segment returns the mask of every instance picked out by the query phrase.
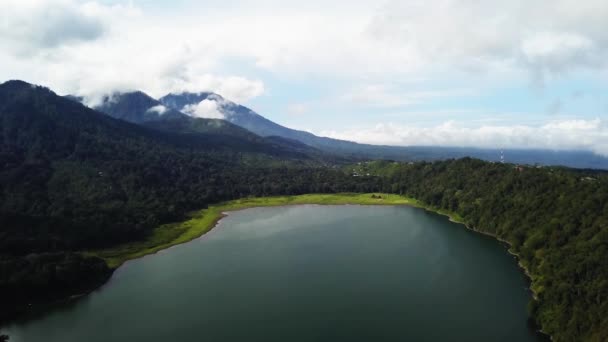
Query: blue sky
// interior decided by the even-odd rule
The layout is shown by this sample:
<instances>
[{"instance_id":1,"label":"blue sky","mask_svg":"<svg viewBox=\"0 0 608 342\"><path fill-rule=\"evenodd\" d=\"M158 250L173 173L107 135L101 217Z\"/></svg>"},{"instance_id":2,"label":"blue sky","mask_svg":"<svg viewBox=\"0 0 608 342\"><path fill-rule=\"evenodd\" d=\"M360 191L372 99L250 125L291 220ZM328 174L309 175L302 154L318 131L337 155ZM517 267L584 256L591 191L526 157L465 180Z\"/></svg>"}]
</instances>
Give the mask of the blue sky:
<instances>
[{"instance_id":1,"label":"blue sky","mask_svg":"<svg viewBox=\"0 0 608 342\"><path fill-rule=\"evenodd\" d=\"M0 0L2 7L0 31L0 80L20 79L49 86L61 93L78 93L93 100L107 92L140 89L155 96L182 91L214 91L231 100L244 104L270 119L287 126L338 138L381 144L584 149L608 155L608 29L608 3L599 0L575 1L570 0L486 1L456 0L418 1L322 1L232 0L216 1L102 0L94 1L62 0Z\"/></svg>"}]
</instances>

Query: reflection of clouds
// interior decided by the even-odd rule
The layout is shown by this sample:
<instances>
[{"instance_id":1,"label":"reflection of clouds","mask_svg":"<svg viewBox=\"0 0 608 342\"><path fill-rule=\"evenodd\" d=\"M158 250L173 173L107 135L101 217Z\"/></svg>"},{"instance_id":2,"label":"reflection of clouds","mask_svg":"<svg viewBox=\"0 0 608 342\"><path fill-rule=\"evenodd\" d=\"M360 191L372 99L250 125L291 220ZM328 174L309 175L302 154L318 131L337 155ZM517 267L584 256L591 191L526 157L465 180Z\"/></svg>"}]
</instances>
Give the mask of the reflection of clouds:
<instances>
[{"instance_id":1,"label":"reflection of clouds","mask_svg":"<svg viewBox=\"0 0 608 342\"><path fill-rule=\"evenodd\" d=\"M222 220L218 228L222 229L222 233L213 237L223 239L249 239L262 238L288 231L303 228L329 224L344 219L343 215L336 216L335 211L331 213L331 206L307 205L300 205L296 206L290 206L270 208L255 208L234 212L229 212L227 217Z\"/></svg>"}]
</instances>

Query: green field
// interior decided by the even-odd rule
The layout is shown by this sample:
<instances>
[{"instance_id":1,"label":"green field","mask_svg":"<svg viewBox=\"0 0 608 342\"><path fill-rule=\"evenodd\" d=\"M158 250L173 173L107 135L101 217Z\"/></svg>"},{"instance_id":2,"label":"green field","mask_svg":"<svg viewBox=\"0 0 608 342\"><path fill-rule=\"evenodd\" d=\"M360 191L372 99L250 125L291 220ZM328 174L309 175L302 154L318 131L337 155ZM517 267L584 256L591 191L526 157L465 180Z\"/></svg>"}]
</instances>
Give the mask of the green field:
<instances>
[{"instance_id":1,"label":"green field","mask_svg":"<svg viewBox=\"0 0 608 342\"><path fill-rule=\"evenodd\" d=\"M363 205L407 205L426 208L450 217L454 221L460 222L461 218L454 214L428 207L414 199L402 196L389 194L349 194L343 193L341 194L311 194L295 196L288 196L253 198L248 198L225 202L212 205L205 209L191 213L188 220L177 223L166 224L156 228L150 236L145 240L121 245L107 249L84 252L85 254L103 258L111 268L117 268L126 261L155 253L161 250L196 239L212 229L220 218L224 216L224 212L256 207L278 206L303 204L336 205L354 204Z\"/></svg>"}]
</instances>

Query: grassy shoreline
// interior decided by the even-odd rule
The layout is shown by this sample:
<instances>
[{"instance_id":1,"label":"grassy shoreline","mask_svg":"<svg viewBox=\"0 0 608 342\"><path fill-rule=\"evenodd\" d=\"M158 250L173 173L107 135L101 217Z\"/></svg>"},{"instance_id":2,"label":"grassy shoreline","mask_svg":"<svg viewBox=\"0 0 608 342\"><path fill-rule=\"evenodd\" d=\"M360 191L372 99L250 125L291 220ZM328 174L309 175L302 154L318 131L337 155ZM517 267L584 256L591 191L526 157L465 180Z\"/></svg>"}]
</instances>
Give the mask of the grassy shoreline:
<instances>
[{"instance_id":1,"label":"grassy shoreline","mask_svg":"<svg viewBox=\"0 0 608 342\"><path fill-rule=\"evenodd\" d=\"M419 208L448 217L450 221L460 224L471 231L492 237L509 246L508 252L517 258L519 266L530 280L530 288L534 299L538 300L537 293L534 288L534 279L525 265L521 261L519 255L512 250L510 242L490 233L479 230L466 224L463 218L458 214L429 206L413 198L394 194L376 193L340 193L338 194L313 194L285 196L246 198L219 203L204 209L190 213L189 218L183 222L166 224L159 227L145 240L121 245L107 249L83 252L84 254L103 258L110 268L116 269L127 261L153 254L165 249L197 239L214 228L227 212L259 207L271 207L308 204L321 205L405 205Z\"/></svg>"},{"instance_id":2,"label":"grassy shoreline","mask_svg":"<svg viewBox=\"0 0 608 342\"><path fill-rule=\"evenodd\" d=\"M185 221L174 223L164 224L155 229L151 235L144 240L120 245L104 249L86 251L82 254L89 256L96 256L104 259L110 268L115 269L119 267L127 261L143 257L147 255L156 253L162 250L197 239L214 228L221 219L226 216L227 212L259 207L271 207L308 204L319 205L405 205L424 209L448 217L450 221L464 225L468 229L497 239L508 244L508 242L490 234L472 228L465 224L463 218L455 213L429 206L413 198L400 195L381 193L340 193L338 194L309 194L301 195L246 198L218 203L201 210L191 212ZM528 276L528 270L520 264Z\"/></svg>"},{"instance_id":3,"label":"grassy shoreline","mask_svg":"<svg viewBox=\"0 0 608 342\"><path fill-rule=\"evenodd\" d=\"M419 208L448 217L450 221L461 224L471 231L492 237L509 246L508 252L517 257L519 266L531 281L531 289L534 299L538 298L533 285L533 278L526 266L520 260L519 255L512 250L510 242L490 233L479 230L466 224L463 218L455 213L429 206L413 198L394 194L376 193L341 193L337 194L308 194L302 195L246 198L219 203L204 209L190 213L188 219L182 222L160 225L147 239L110 248L83 252L89 256L96 256L104 259L110 268L115 269L119 267L127 261L153 254L165 249L197 239L214 228L227 212L259 207L270 207L309 204L322 205L405 205Z\"/></svg>"},{"instance_id":4,"label":"grassy shoreline","mask_svg":"<svg viewBox=\"0 0 608 342\"><path fill-rule=\"evenodd\" d=\"M206 233L216 226L217 222L223 218L226 212L235 211L250 208L307 204L326 205L406 205L427 208L417 200L403 196L398 195L375 193L358 194L350 193L341 193L339 194L311 194L292 196L284 196L247 198L219 203L204 209L190 213L188 219L182 222L162 225L156 229L147 239L110 248L83 252L86 255L99 257L105 260L109 267L115 269L119 267L126 261L139 258L198 238Z\"/></svg>"}]
</instances>

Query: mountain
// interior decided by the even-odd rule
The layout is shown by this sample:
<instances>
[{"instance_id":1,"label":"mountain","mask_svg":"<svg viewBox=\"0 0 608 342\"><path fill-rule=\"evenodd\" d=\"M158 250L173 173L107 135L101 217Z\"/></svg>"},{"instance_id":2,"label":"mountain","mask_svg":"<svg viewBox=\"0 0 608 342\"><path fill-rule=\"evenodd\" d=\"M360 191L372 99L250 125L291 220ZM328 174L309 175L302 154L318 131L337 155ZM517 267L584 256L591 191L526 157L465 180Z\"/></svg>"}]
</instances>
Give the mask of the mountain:
<instances>
[{"instance_id":1,"label":"mountain","mask_svg":"<svg viewBox=\"0 0 608 342\"><path fill-rule=\"evenodd\" d=\"M116 93L108 96L104 96L100 104L93 108L112 117L161 131L195 135L199 133L214 135L219 138L234 137L240 140L254 144L264 144L301 153L307 153L312 156L331 158L330 156L310 146L303 144L294 144L294 140L273 136L262 137L225 120L192 117L172 108L166 107L159 101L140 91L132 91L134 92ZM83 101L74 95L68 98Z\"/></svg>"},{"instance_id":2,"label":"mountain","mask_svg":"<svg viewBox=\"0 0 608 342\"><path fill-rule=\"evenodd\" d=\"M252 132L261 136L278 136L299 141L307 145L333 152L357 155L368 157L378 157L379 155L375 153L368 153L367 147L376 149L380 146L367 145L341 140L323 137L319 137L309 132L291 129L280 125L269 120L246 107L225 99L217 94L209 92L191 93L186 92L179 94L169 94L159 99L162 104L169 108L175 109L186 113L190 111L188 108L194 106L203 101L207 100L216 102L218 110L223 114L225 120L244 128ZM380 157L404 157L399 155L395 151Z\"/></svg>"},{"instance_id":3,"label":"mountain","mask_svg":"<svg viewBox=\"0 0 608 342\"><path fill-rule=\"evenodd\" d=\"M267 119L248 108L230 101L226 100L218 94L207 92L195 93L169 94L159 99L160 103L170 108L178 110L185 113L189 113L192 107L206 100L215 102L219 111L223 114L225 120L244 128L261 136L279 136L292 139L297 140L312 146L318 147L314 142L317 137L312 134L307 132L290 129L277 124Z\"/></svg>"},{"instance_id":4,"label":"mountain","mask_svg":"<svg viewBox=\"0 0 608 342\"><path fill-rule=\"evenodd\" d=\"M94 107L94 109L107 114L115 118L134 123L140 123L182 116L183 114L176 110L164 106L158 101L140 91L132 91L134 92L114 93L103 97L100 104Z\"/></svg>"},{"instance_id":5,"label":"mountain","mask_svg":"<svg viewBox=\"0 0 608 342\"><path fill-rule=\"evenodd\" d=\"M255 139L257 136L250 132L238 126L229 123L223 120L215 119L194 118L184 114L174 109L165 107L161 102L140 91L134 91L121 93L117 92L103 97L100 103L92 108L117 119L162 130L184 133L215 133L251 139ZM69 95L65 97L79 102L83 102L83 98L77 96Z\"/></svg>"},{"instance_id":6,"label":"mountain","mask_svg":"<svg viewBox=\"0 0 608 342\"><path fill-rule=\"evenodd\" d=\"M317 136L308 132L292 129L282 126L267 119L248 108L225 99L219 95L209 92L191 93L186 92L178 94L169 94L161 98L160 102L167 107L187 113L190 108L205 100L214 101L226 120L261 136L278 136L298 141L329 153L358 158L371 159L385 159L401 161L427 161L471 157L489 161L500 161L501 149L481 148L414 146L394 146L362 144L349 141ZM522 164L559 165L577 168L600 169L608 169L608 158L586 151L559 151L536 149L507 149L503 151L508 162Z\"/></svg>"},{"instance_id":7,"label":"mountain","mask_svg":"<svg viewBox=\"0 0 608 342\"><path fill-rule=\"evenodd\" d=\"M161 130L184 133L214 133L240 137L247 139L256 139L256 135L237 126L223 120L213 119L194 118L184 114L177 110L165 107L161 102L140 91L132 91L134 92L116 93L103 97L101 103L92 108L96 110L118 119L141 125L155 128Z\"/></svg>"}]
</instances>

